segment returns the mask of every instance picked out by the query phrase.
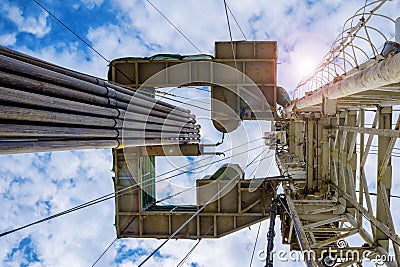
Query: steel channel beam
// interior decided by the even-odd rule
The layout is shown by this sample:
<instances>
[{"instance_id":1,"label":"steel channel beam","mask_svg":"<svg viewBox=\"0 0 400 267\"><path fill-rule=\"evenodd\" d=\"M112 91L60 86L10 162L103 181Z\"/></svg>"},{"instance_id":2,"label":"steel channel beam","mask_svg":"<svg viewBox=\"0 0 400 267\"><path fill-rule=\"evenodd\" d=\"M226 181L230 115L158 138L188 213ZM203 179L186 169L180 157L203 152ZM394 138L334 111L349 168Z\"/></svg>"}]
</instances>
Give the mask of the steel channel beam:
<instances>
[{"instance_id":1,"label":"steel channel beam","mask_svg":"<svg viewBox=\"0 0 400 267\"><path fill-rule=\"evenodd\" d=\"M382 196L384 207L384 209L388 223L389 228L393 231L395 232L395 228L393 219L391 213L390 207L389 198L386 191L387 191L384 184L380 182L379 186L378 190L379 190ZM398 266L400 266L400 252L398 244L397 244L394 242L392 242L392 243L396 258L396 263L397 261Z\"/></svg>"},{"instance_id":2,"label":"steel channel beam","mask_svg":"<svg viewBox=\"0 0 400 267\"><path fill-rule=\"evenodd\" d=\"M389 145L390 145L390 137L379 135L378 136L377 178L376 182L378 186L383 183L387 191L387 195L386 197L391 195L390 191L392 186L392 173L391 162L390 158L386 160L385 171L384 173L380 173L383 164L385 164L385 155ZM391 130L392 124L392 108L386 108L378 107L380 110L379 126L379 130ZM386 225L388 225L388 219L385 213L385 202L384 197L378 189L377 193L376 212L376 218L381 222ZM387 235L378 228L376 237L376 241L387 251L389 251L389 239Z\"/></svg>"},{"instance_id":3,"label":"steel channel beam","mask_svg":"<svg viewBox=\"0 0 400 267\"><path fill-rule=\"evenodd\" d=\"M341 195L351 204L367 218L373 224L383 233L397 244L400 244L400 238L395 232L391 231L389 227L383 223L379 221L376 217L358 203L357 200L345 192L338 186L334 184L331 184L332 187L339 192L340 196Z\"/></svg>"}]
</instances>

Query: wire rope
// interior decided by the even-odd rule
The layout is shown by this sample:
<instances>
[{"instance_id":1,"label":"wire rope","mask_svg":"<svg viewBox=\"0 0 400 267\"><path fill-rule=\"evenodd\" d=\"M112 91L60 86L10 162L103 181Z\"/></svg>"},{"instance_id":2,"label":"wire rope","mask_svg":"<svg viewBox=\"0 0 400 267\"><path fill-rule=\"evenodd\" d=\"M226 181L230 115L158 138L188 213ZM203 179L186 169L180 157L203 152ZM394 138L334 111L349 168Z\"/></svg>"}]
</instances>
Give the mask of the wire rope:
<instances>
[{"instance_id":1,"label":"wire rope","mask_svg":"<svg viewBox=\"0 0 400 267\"><path fill-rule=\"evenodd\" d=\"M237 81L239 84L239 76L237 64L236 57L236 55L234 47L232 34L229 17L228 13L228 9L227 5L226 0L222 0L224 1L224 5L226 17L228 28L230 38L232 53L234 61L237 77Z\"/></svg>"},{"instance_id":2,"label":"wire rope","mask_svg":"<svg viewBox=\"0 0 400 267\"><path fill-rule=\"evenodd\" d=\"M166 201L167 200L177 196L181 194L191 190L195 188L196 188L196 186L192 186L192 187L187 188L182 191L180 191L174 194L167 196L166 197L155 202L155 204ZM267 156L261 159L260 161L262 161L273 156L274 155L270 155L268 156ZM249 164L251 165L247 166L248 167L253 164ZM254 161L253 163L255 163Z\"/></svg>"},{"instance_id":3,"label":"wire rope","mask_svg":"<svg viewBox=\"0 0 400 267\"><path fill-rule=\"evenodd\" d=\"M71 33L83 43L96 54L99 56L110 65L113 67L126 78L130 81L130 82L135 83L132 79L115 65L113 64L111 60L108 59L96 49L87 41L71 28L60 19L52 12L37 0L31 0L35 3L42 9L59 23L67 30ZM189 39L160 11L153 3L148 0L145 0L154 7L176 30L183 36L202 54L201 50L197 48L197 46ZM200 108L202 107L195 106L191 105L196 108ZM167 99L171 100L172 99L166 98Z\"/></svg>"},{"instance_id":4,"label":"wire rope","mask_svg":"<svg viewBox=\"0 0 400 267\"><path fill-rule=\"evenodd\" d=\"M117 240L117 236L107 247L100 255L92 265L91 267L94 267L98 262L106 253L112 246L116 241ZM123 228L122 233L126 232L125 231L132 223L137 217L138 216L133 216L132 218L127 225Z\"/></svg>"},{"instance_id":5,"label":"wire rope","mask_svg":"<svg viewBox=\"0 0 400 267\"><path fill-rule=\"evenodd\" d=\"M191 248L185 256L178 264L176 267L181 267L186 262L189 257L193 252L199 244L201 242L202 238L199 238L198 242ZM204 235L205 236L213 229L214 225L213 223ZM220 218L217 218L217 222L219 219Z\"/></svg>"},{"instance_id":6,"label":"wire rope","mask_svg":"<svg viewBox=\"0 0 400 267\"><path fill-rule=\"evenodd\" d=\"M229 186L239 175L238 173L237 175L230 180L227 184L217 191L215 195L214 195L202 206L190 217L173 233L163 242L155 249L154 249L152 253L147 256L138 266L139 267L143 266L144 262L145 263L157 252L170 240L178 233L194 218L201 212L205 209L206 206L212 202L215 198L219 196L219 193ZM265 148L262 152L257 155L246 167L245 169L260 156L265 152L267 148Z\"/></svg>"},{"instance_id":7,"label":"wire rope","mask_svg":"<svg viewBox=\"0 0 400 267\"><path fill-rule=\"evenodd\" d=\"M196 243L185 256L178 264L176 267L180 267L183 266L183 265L189 257L199 244L200 243L202 239L198 239L198 241Z\"/></svg>"},{"instance_id":8,"label":"wire rope","mask_svg":"<svg viewBox=\"0 0 400 267\"><path fill-rule=\"evenodd\" d=\"M253 260L255 251L257 244L258 239L261 226L261 221L259 224L257 233L255 241L253 248L251 257L250 264L249 266L251 267L252 265Z\"/></svg>"},{"instance_id":9,"label":"wire rope","mask_svg":"<svg viewBox=\"0 0 400 267\"><path fill-rule=\"evenodd\" d=\"M87 207L103 202L107 200L112 199L120 195L129 193L140 189L140 187L129 191L128 190L134 187L139 186L144 186L144 182L139 184L136 184L119 190L115 192L111 193L79 205L72 208L64 211L30 223L26 224L23 226L7 231L0 233L0 237L2 237L21 230L32 226L64 215ZM226 158L215 161L209 164L202 165L190 170L184 171L174 175L155 181L157 183L171 179L178 176L209 165L217 163L222 161L245 153L253 150L261 148L262 146L257 147L237 154ZM157 177L161 177L165 175L193 164L192 162L188 164L174 169L157 176ZM235 149L252 142L249 142L227 150L225 152ZM197 163L212 157L212 156L205 158L193 163ZM251 141L253 142L257 141L263 138L258 139Z\"/></svg>"},{"instance_id":10,"label":"wire rope","mask_svg":"<svg viewBox=\"0 0 400 267\"><path fill-rule=\"evenodd\" d=\"M108 63L112 63L110 61L106 58L97 50L84 39L67 25L60 19L51 12L38 1L36 0L31 0L34 2L41 8L57 21L59 23L71 33L75 36L81 41L94 52Z\"/></svg>"},{"instance_id":11,"label":"wire rope","mask_svg":"<svg viewBox=\"0 0 400 267\"><path fill-rule=\"evenodd\" d=\"M232 11L227 3L226 4L226 5L228 9L228 10L233 18L241 33L246 41L247 41L247 38L244 33L241 27Z\"/></svg>"},{"instance_id":12,"label":"wire rope","mask_svg":"<svg viewBox=\"0 0 400 267\"><path fill-rule=\"evenodd\" d=\"M203 52L187 37L172 21L160 10L149 0L145 0L165 19L177 32L179 32L196 50L201 54L203 54Z\"/></svg>"},{"instance_id":13,"label":"wire rope","mask_svg":"<svg viewBox=\"0 0 400 267\"><path fill-rule=\"evenodd\" d=\"M209 105L211 103L203 101L190 98L174 94L168 92L156 91L156 94L163 95L168 95L170 96L179 98L187 100L194 101L200 103ZM209 111L208 109L207 111Z\"/></svg>"}]
</instances>

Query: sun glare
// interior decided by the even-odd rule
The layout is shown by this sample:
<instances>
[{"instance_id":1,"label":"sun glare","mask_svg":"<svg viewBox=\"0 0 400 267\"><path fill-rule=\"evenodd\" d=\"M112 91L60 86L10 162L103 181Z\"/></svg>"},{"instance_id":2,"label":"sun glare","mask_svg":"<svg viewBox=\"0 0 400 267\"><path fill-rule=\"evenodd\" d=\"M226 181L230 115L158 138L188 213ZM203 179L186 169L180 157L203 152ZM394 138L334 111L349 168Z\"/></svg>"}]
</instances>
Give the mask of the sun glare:
<instances>
[{"instance_id":1,"label":"sun glare","mask_svg":"<svg viewBox=\"0 0 400 267\"><path fill-rule=\"evenodd\" d=\"M326 40L320 36L314 34L305 33L301 33L294 35L286 41L294 43L294 49L290 55L291 61L293 65L293 75L297 77L299 80L313 73L315 69L320 61L323 54L328 48L326 44Z\"/></svg>"},{"instance_id":2,"label":"sun glare","mask_svg":"<svg viewBox=\"0 0 400 267\"><path fill-rule=\"evenodd\" d=\"M311 74L315 69L317 65L318 61L310 58L307 58L305 55L301 60L296 63L297 70L300 77L304 77Z\"/></svg>"}]
</instances>

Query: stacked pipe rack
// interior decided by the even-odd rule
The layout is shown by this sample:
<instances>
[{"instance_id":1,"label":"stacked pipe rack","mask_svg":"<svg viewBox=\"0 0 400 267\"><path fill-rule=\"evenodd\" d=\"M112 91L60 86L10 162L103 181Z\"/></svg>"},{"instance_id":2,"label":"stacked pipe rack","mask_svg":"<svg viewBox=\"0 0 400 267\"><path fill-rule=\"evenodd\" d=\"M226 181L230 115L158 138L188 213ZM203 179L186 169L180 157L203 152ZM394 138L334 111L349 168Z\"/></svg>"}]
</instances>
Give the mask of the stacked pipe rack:
<instances>
[{"instance_id":1,"label":"stacked pipe rack","mask_svg":"<svg viewBox=\"0 0 400 267\"><path fill-rule=\"evenodd\" d=\"M65 150L155 145L174 143L198 143L200 138L199 131L200 126L196 124L195 116L188 110L160 101L141 93L134 89L114 84L102 79L64 68L0 46L0 154L7 154Z\"/></svg>"}]
</instances>

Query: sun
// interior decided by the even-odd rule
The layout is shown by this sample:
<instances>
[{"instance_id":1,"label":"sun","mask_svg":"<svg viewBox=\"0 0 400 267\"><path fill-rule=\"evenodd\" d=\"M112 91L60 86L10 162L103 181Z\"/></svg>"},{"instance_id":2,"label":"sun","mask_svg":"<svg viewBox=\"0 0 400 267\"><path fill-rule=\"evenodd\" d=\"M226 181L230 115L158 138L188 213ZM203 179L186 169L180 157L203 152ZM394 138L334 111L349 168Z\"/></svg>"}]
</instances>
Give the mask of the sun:
<instances>
[{"instance_id":1,"label":"sun","mask_svg":"<svg viewBox=\"0 0 400 267\"><path fill-rule=\"evenodd\" d=\"M300 80L305 77L313 73L321 60L322 57L329 47L326 39L318 35L307 33L299 33L292 36L285 41L293 44L293 49L290 53L290 57L292 66L293 74L296 77Z\"/></svg>"},{"instance_id":2,"label":"sun","mask_svg":"<svg viewBox=\"0 0 400 267\"><path fill-rule=\"evenodd\" d=\"M315 70L317 66L318 62L318 60L313 59L306 56L304 58L303 56L299 62L296 62L296 66L300 77L304 77L312 74Z\"/></svg>"}]
</instances>

